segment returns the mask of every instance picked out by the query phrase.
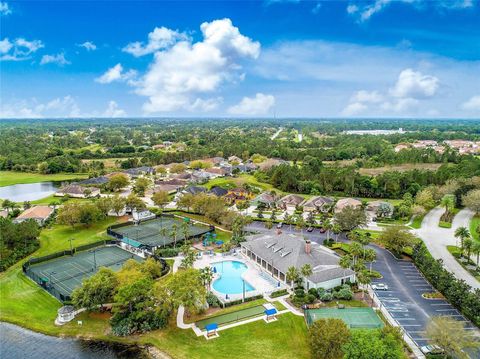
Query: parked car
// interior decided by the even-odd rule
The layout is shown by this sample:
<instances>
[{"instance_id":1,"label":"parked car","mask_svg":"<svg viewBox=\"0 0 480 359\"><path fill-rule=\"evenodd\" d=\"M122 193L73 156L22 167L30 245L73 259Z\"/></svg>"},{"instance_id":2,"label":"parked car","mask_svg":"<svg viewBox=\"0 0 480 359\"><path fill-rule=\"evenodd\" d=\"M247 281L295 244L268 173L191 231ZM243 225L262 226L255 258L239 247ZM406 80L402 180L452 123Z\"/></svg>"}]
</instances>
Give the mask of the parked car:
<instances>
[{"instance_id":1,"label":"parked car","mask_svg":"<svg viewBox=\"0 0 480 359\"><path fill-rule=\"evenodd\" d=\"M312 227L308 227L307 230L307 232L313 232L314 228Z\"/></svg>"},{"instance_id":2,"label":"parked car","mask_svg":"<svg viewBox=\"0 0 480 359\"><path fill-rule=\"evenodd\" d=\"M321 227L319 231L321 232L319 233L325 233L326 231L326 229L322 227L322 229Z\"/></svg>"},{"instance_id":3,"label":"parked car","mask_svg":"<svg viewBox=\"0 0 480 359\"><path fill-rule=\"evenodd\" d=\"M278 223L276 227L277 229L281 229L283 225L283 223L281 222L279 223Z\"/></svg>"},{"instance_id":4,"label":"parked car","mask_svg":"<svg viewBox=\"0 0 480 359\"><path fill-rule=\"evenodd\" d=\"M419 349L425 354L443 354L444 352L444 350L440 347L437 345L425 345L427 346L423 346Z\"/></svg>"},{"instance_id":5,"label":"parked car","mask_svg":"<svg viewBox=\"0 0 480 359\"><path fill-rule=\"evenodd\" d=\"M383 283L375 283L377 284L373 284L372 287L375 290L384 291L388 290L388 285L387 285Z\"/></svg>"}]
</instances>

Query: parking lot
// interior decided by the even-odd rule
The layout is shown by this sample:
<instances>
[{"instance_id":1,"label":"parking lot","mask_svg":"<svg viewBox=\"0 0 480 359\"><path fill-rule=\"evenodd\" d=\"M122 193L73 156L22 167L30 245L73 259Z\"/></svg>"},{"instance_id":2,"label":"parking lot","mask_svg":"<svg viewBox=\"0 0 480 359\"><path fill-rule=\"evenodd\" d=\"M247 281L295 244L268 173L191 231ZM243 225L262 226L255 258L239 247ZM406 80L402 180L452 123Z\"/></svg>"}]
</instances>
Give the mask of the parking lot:
<instances>
[{"instance_id":1,"label":"parking lot","mask_svg":"<svg viewBox=\"0 0 480 359\"><path fill-rule=\"evenodd\" d=\"M475 332L480 338L480 331L468 320L464 317L450 304L445 300L423 298L421 294L434 291L433 287L424 278L411 261L397 260L389 251L374 245L368 245L378 254L372 268L384 275L382 279L376 280L372 283L384 283L390 288L386 291L375 291L382 304L399 324L419 346L428 345L428 340L425 331L430 319L435 316L447 315L465 323L467 329ZM320 233L316 228L312 234L303 230L303 236L322 245L326 233ZM248 225L247 229L254 231L267 231L264 223L255 221ZM283 225L282 232L301 234L294 226ZM339 241L349 242L342 233L339 237ZM271 231L275 231L274 227Z\"/></svg>"},{"instance_id":2,"label":"parking lot","mask_svg":"<svg viewBox=\"0 0 480 359\"><path fill-rule=\"evenodd\" d=\"M408 334L420 347L428 344L428 339L425 332L427 326L430 319L435 316L446 315L450 316L457 320L465 322L465 325L468 330L479 331L471 322L466 319L450 304L446 300L430 299L426 299L422 297L423 293L434 291L433 287L427 282L412 262L395 259L388 251L374 247L377 251L377 260L374 264L373 268L383 274L384 278L375 281L372 283L384 283L388 286L388 290L384 291L379 290L375 291L382 304L392 316L404 329Z\"/></svg>"}]
</instances>

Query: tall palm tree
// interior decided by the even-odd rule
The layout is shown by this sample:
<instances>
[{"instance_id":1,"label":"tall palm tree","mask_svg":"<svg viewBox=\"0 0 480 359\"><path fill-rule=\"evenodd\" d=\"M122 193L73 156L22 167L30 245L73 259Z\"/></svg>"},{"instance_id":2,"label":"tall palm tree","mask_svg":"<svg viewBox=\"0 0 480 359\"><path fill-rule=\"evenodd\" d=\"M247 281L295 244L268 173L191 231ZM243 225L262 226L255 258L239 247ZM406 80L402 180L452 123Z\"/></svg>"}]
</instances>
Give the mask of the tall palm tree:
<instances>
[{"instance_id":1,"label":"tall palm tree","mask_svg":"<svg viewBox=\"0 0 480 359\"><path fill-rule=\"evenodd\" d=\"M334 226L332 222L328 219L326 219L322 227L326 230L327 240L328 242L330 239L330 233L333 229Z\"/></svg>"},{"instance_id":2,"label":"tall palm tree","mask_svg":"<svg viewBox=\"0 0 480 359\"><path fill-rule=\"evenodd\" d=\"M477 269L479 266L480 248L480 241L474 241L472 245L472 253L476 255L476 263Z\"/></svg>"},{"instance_id":3,"label":"tall palm tree","mask_svg":"<svg viewBox=\"0 0 480 359\"><path fill-rule=\"evenodd\" d=\"M300 277L300 273L296 267L292 266L287 269L286 276L287 281L290 282L291 287L292 285L293 282L297 282Z\"/></svg>"},{"instance_id":4,"label":"tall palm tree","mask_svg":"<svg viewBox=\"0 0 480 359\"><path fill-rule=\"evenodd\" d=\"M166 227L162 226L159 231L161 236L162 236L163 240L163 246L165 249L165 239L168 235L168 231Z\"/></svg>"},{"instance_id":5,"label":"tall palm tree","mask_svg":"<svg viewBox=\"0 0 480 359\"><path fill-rule=\"evenodd\" d=\"M467 254L467 258L469 262L470 261L470 257L471 251L473 244L473 240L470 238L466 238L464 241L464 248Z\"/></svg>"},{"instance_id":6,"label":"tall palm tree","mask_svg":"<svg viewBox=\"0 0 480 359\"><path fill-rule=\"evenodd\" d=\"M341 232L341 227L337 224L336 223L332 226L332 230L335 235L335 241L337 244L338 240L338 237Z\"/></svg>"},{"instance_id":7,"label":"tall palm tree","mask_svg":"<svg viewBox=\"0 0 480 359\"><path fill-rule=\"evenodd\" d=\"M365 270L363 270L356 273L356 275L358 283L362 285L362 286L366 286L371 283L371 279L367 271ZM362 291L362 298L364 298L364 291Z\"/></svg>"},{"instance_id":8,"label":"tall palm tree","mask_svg":"<svg viewBox=\"0 0 480 359\"><path fill-rule=\"evenodd\" d=\"M375 262L376 257L376 253L374 249L366 249L366 250L364 253L364 259L365 261L370 263L369 273L370 272L371 274L372 270L372 264L374 260Z\"/></svg>"},{"instance_id":9,"label":"tall palm tree","mask_svg":"<svg viewBox=\"0 0 480 359\"><path fill-rule=\"evenodd\" d=\"M206 288L210 290L210 286L213 279L214 273L212 268L210 267L205 267L201 269L200 270L200 276L203 283L203 284L208 287Z\"/></svg>"},{"instance_id":10,"label":"tall palm tree","mask_svg":"<svg viewBox=\"0 0 480 359\"><path fill-rule=\"evenodd\" d=\"M470 233L469 230L465 227L458 227L455 231L454 235L456 238L460 238L461 244L461 250L462 254L464 250L464 240L470 237Z\"/></svg>"},{"instance_id":11,"label":"tall palm tree","mask_svg":"<svg viewBox=\"0 0 480 359\"><path fill-rule=\"evenodd\" d=\"M361 244L357 242L352 242L350 248L350 253L352 254L353 258L353 265L354 267L357 262L359 256L360 257L363 253L364 250L362 245Z\"/></svg>"},{"instance_id":12,"label":"tall palm tree","mask_svg":"<svg viewBox=\"0 0 480 359\"><path fill-rule=\"evenodd\" d=\"M311 265L310 264L306 264L302 266L300 270L301 275L306 278L307 277L311 276L313 274L313 270Z\"/></svg>"},{"instance_id":13,"label":"tall palm tree","mask_svg":"<svg viewBox=\"0 0 480 359\"><path fill-rule=\"evenodd\" d=\"M178 231L178 227L176 223L175 222L172 226L170 236L171 234L171 236L174 240L174 248L176 248L176 244Z\"/></svg>"}]
</instances>

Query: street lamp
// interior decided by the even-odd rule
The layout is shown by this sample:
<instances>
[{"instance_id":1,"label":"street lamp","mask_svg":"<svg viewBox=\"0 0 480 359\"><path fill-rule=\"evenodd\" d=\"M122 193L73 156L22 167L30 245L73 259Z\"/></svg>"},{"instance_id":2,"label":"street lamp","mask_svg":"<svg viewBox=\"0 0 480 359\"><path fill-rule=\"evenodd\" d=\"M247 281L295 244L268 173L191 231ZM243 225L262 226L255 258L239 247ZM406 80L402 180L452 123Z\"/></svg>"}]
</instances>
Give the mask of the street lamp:
<instances>
[{"instance_id":1,"label":"street lamp","mask_svg":"<svg viewBox=\"0 0 480 359\"><path fill-rule=\"evenodd\" d=\"M70 253L73 257L73 250L72 241L76 239L72 238L69 238L70 246L70 252L72 253Z\"/></svg>"},{"instance_id":2,"label":"street lamp","mask_svg":"<svg viewBox=\"0 0 480 359\"><path fill-rule=\"evenodd\" d=\"M96 256L96 252L97 250L95 249L90 252L93 253L94 269L95 270L97 269Z\"/></svg>"}]
</instances>

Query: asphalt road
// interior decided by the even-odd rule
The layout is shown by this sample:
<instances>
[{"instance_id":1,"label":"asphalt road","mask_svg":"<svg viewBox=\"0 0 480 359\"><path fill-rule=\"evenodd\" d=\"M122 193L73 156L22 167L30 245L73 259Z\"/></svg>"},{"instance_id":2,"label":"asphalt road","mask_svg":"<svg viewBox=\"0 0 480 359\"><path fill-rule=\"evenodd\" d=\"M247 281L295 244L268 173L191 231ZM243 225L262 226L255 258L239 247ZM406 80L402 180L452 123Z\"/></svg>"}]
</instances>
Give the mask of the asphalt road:
<instances>
[{"instance_id":1,"label":"asphalt road","mask_svg":"<svg viewBox=\"0 0 480 359\"><path fill-rule=\"evenodd\" d=\"M373 269L381 273L384 278L373 281L388 284L389 290L385 291L375 291L382 303L392 316L419 346L429 344L425 332L429 320L434 316L447 315L465 323L466 328L475 332L480 336L480 331L468 320L464 317L450 304L444 300L429 300L422 297L424 292L433 292L434 288L422 275L412 262L404 260L397 260L389 251L374 245L367 246L377 252L377 258L373 265ZM326 236L316 229L311 233L304 230L303 235L313 241L322 244ZM262 222L254 222L245 229L255 231L268 231ZM283 226L282 231L291 233L302 234L289 226ZM339 241L348 242L343 234L339 236ZM274 227L271 231L277 230Z\"/></svg>"}]
</instances>

